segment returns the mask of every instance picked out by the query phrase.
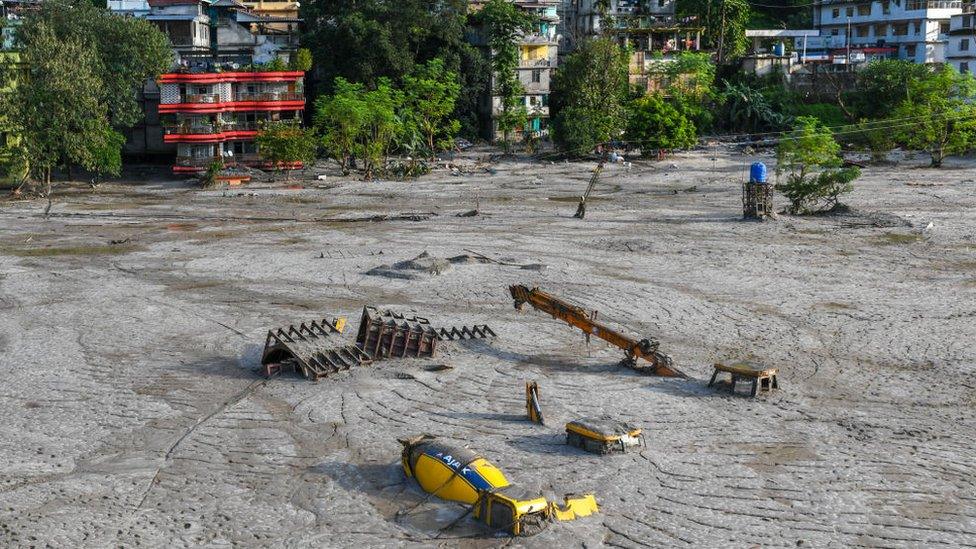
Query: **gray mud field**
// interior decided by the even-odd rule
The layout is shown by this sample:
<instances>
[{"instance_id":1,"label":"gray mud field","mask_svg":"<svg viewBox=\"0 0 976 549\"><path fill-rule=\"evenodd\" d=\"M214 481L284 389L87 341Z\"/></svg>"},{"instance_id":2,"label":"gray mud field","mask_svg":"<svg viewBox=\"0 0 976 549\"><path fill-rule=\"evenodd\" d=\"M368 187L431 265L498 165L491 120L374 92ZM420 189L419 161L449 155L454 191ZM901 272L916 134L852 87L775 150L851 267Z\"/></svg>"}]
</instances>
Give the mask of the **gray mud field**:
<instances>
[{"instance_id":1,"label":"gray mud field","mask_svg":"<svg viewBox=\"0 0 976 549\"><path fill-rule=\"evenodd\" d=\"M459 176L443 168L415 182L306 179L304 190L282 184L204 191L175 180L103 185L96 193L78 186L62 190L45 219L46 201L12 201L0 205L0 545L11 547L314 547L457 546L951 547L976 546L976 169L960 161L941 170L917 168L925 159L867 169L846 201L852 213L758 223L741 221L740 184L753 157L711 151L682 154L663 162L608 166L583 221L571 218L594 163L497 161L486 171L469 155ZM446 529L466 508L425 496L401 471L399 437L434 434L480 452L526 490L560 500L565 493L595 493L601 512L573 522L555 522L536 536L515 540L491 533L469 517ZM433 359L387 360L311 382L290 373L267 380L257 373L267 329L337 315L349 317L346 339L352 343L363 304L412 312L443 326L488 323L498 338L442 343ZM536 310L514 311L507 287L520 282L598 311L600 319L636 336L657 338L689 380L647 376L618 366L622 353ZM607 416L643 427L647 444L644 451L600 457L565 445L564 423L583 416ZM745 359L780 368L780 390L752 397L706 387L714 362ZM525 419L524 381L538 380L546 426Z\"/></svg>"}]
</instances>

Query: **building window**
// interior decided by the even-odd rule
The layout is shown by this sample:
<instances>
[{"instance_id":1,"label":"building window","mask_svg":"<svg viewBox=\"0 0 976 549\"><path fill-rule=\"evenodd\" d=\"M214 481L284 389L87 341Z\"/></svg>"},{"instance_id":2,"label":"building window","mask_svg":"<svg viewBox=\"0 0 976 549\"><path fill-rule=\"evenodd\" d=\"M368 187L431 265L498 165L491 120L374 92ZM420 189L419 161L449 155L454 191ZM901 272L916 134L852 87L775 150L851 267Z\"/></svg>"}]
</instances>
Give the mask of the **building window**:
<instances>
[{"instance_id":1,"label":"building window","mask_svg":"<svg viewBox=\"0 0 976 549\"><path fill-rule=\"evenodd\" d=\"M906 11L911 11L924 9L926 6L926 0L908 0L906 4Z\"/></svg>"},{"instance_id":2,"label":"building window","mask_svg":"<svg viewBox=\"0 0 976 549\"><path fill-rule=\"evenodd\" d=\"M882 3L882 11L884 15L890 15L890 3L889 1L885 1L883 2Z\"/></svg>"},{"instance_id":3,"label":"building window","mask_svg":"<svg viewBox=\"0 0 976 549\"><path fill-rule=\"evenodd\" d=\"M531 75L531 82L534 83L540 83L541 81L542 70L540 69L533 69Z\"/></svg>"},{"instance_id":4,"label":"building window","mask_svg":"<svg viewBox=\"0 0 976 549\"><path fill-rule=\"evenodd\" d=\"M860 16L867 16L871 14L871 4L859 4L857 7L857 14Z\"/></svg>"},{"instance_id":5,"label":"building window","mask_svg":"<svg viewBox=\"0 0 976 549\"><path fill-rule=\"evenodd\" d=\"M832 14L832 18L836 19L840 17L840 12L839 8L833 8L831 14Z\"/></svg>"},{"instance_id":6,"label":"building window","mask_svg":"<svg viewBox=\"0 0 976 549\"><path fill-rule=\"evenodd\" d=\"M916 55L916 45L913 44L911 45L906 46L906 56L913 59Z\"/></svg>"},{"instance_id":7,"label":"building window","mask_svg":"<svg viewBox=\"0 0 976 549\"><path fill-rule=\"evenodd\" d=\"M944 22L941 22L939 26L939 33L940 35L944 35L949 33L950 25L948 21Z\"/></svg>"},{"instance_id":8,"label":"building window","mask_svg":"<svg viewBox=\"0 0 976 549\"><path fill-rule=\"evenodd\" d=\"M542 106L544 107L548 107L549 105L549 94L545 94L541 96L542 102Z\"/></svg>"},{"instance_id":9,"label":"building window","mask_svg":"<svg viewBox=\"0 0 976 549\"><path fill-rule=\"evenodd\" d=\"M913 23L914 27L914 33L915 35L919 35L920 33L920 24L919 22L915 22Z\"/></svg>"},{"instance_id":10,"label":"building window","mask_svg":"<svg viewBox=\"0 0 976 549\"><path fill-rule=\"evenodd\" d=\"M968 51L969 49L969 39L967 38L963 38L965 39L961 39L959 47L960 52L961 51Z\"/></svg>"},{"instance_id":11,"label":"building window","mask_svg":"<svg viewBox=\"0 0 976 549\"><path fill-rule=\"evenodd\" d=\"M833 28L835 29L831 29L831 35L834 36L838 36L839 34L839 29Z\"/></svg>"},{"instance_id":12,"label":"building window","mask_svg":"<svg viewBox=\"0 0 976 549\"><path fill-rule=\"evenodd\" d=\"M964 28L966 28L970 27L971 21L971 16L966 15L962 19L962 25L960 25Z\"/></svg>"},{"instance_id":13,"label":"building window","mask_svg":"<svg viewBox=\"0 0 976 549\"><path fill-rule=\"evenodd\" d=\"M852 17L854 14L854 8L852 7L847 7L845 11L846 17Z\"/></svg>"},{"instance_id":14,"label":"building window","mask_svg":"<svg viewBox=\"0 0 976 549\"><path fill-rule=\"evenodd\" d=\"M892 36L906 36L908 33L908 23L897 23L892 25Z\"/></svg>"},{"instance_id":15,"label":"building window","mask_svg":"<svg viewBox=\"0 0 976 549\"><path fill-rule=\"evenodd\" d=\"M867 25L863 25L856 27L856 36L859 37L868 37L869 35L869 26Z\"/></svg>"},{"instance_id":16,"label":"building window","mask_svg":"<svg viewBox=\"0 0 976 549\"><path fill-rule=\"evenodd\" d=\"M665 5L665 0L658 0L658 6L659 8L663 8Z\"/></svg>"},{"instance_id":17,"label":"building window","mask_svg":"<svg viewBox=\"0 0 976 549\"><path fill-rule=\"evenodd\" d=\"M967 62L961 62L959 66L959 69L960 73L964 73L969 72L969 63Z\"/></svg>"},{"instance_id":18,"label":"building window","mask_svg":"<svg viewBox=\"0 0 976 549\"><path fill-rule=\"evenodd\" d=\"M877 24L879 25L875 25L875 36L878 37L883 37L887 35L887 25L885 24Z\"/></svg>"}]
</instances>

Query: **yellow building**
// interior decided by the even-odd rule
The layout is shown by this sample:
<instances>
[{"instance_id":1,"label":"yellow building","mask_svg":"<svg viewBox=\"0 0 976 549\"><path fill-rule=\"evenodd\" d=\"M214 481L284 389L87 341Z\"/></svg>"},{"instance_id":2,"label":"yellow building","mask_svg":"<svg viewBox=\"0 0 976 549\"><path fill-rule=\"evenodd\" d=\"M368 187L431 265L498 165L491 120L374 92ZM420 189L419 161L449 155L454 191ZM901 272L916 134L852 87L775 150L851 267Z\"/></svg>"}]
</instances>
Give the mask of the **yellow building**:
<instances>
[{"instance_id":1,"label":"yellow building","mask_svg":"<svg viewBox=\"0 0 976 549\"><path fill-rule=\"evenodd\" d=\"M262 0L252 1L242 0L242 3L259 15L271 16L292 19L297 19L299 14L299 2L283 0Z\"/></svg>"}]
</instances>

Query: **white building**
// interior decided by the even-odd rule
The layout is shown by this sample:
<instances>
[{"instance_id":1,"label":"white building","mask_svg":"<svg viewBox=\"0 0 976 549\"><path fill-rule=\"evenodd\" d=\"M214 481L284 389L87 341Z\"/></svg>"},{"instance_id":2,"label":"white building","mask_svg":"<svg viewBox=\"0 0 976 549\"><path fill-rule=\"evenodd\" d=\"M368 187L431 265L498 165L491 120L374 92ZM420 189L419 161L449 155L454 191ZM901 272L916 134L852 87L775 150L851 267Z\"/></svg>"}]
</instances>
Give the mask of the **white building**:
<instances>
[{"instance_id":1,"label":"white building","mask_svg":"<svg viewBox=\"0 0 976 549\"><path fill-rule=\"evenodd\" d=\"M849 39L851 48L894 48L895 57L921 63L943 63L946 59L946 47L949 38L950 17L962 13L962 2L955 0L877 0L873 1L829 0L814 7L814 23L823 36L836 37L838 45L843 44Z\"/></svg>"},{"instance_id":2,"label":"white building","mask_svg":"<svg viewBox=\"0 0 976 549\"><path fill-rule=\"evenodd\" d=\"M976 4L967 4L963 9L963 13L954 15L950 18L950 25L948 43L946 47L946 61L962 72L976 73L976 8Z\"/></svg>"}]
</instances>

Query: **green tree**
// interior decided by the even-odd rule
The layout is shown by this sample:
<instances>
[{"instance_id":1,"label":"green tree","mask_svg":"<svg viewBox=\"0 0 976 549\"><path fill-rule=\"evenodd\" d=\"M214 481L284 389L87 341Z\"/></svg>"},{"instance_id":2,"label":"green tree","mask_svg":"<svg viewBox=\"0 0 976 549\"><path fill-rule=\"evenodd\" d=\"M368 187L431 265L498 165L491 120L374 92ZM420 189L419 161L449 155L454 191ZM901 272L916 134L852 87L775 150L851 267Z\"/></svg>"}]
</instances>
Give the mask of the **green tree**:
<instances>
[{"instance_id":1,"label":"green tree","mask_svg":"<svg viewBox=\"0 0 976 549\"><path fill-rule=\"evenodd\" d=\"M775 186L790 202L789 212L797 215L829 210L837 205L840 196L853 190L852 182L861 174L857 167L841 168L840 146L828 129L814 117L798 117L795 122L794 130L783 137L776 151L777 162L776 171L778 177L785 174L785 182Z\"/></svg>"},{"instance_id":2,"label":"green tree","mask_svg":"<svg viewBox=\"0 0 976 549\"><path fill-rule=\"evenodd\" d=\"M494 116L498 129L503 135L503 143L507 152L510 148L512 131L519 127L524 127L528 120L523 98L524 89L519 80L517 71L520 60L518 42L523 34L530 31L533 22L532 17L517 8L513 3L506 0L489 0L479 14L480 20L485 29L490 55L490 62L493 79L493 96L499 97L501 112Z\"/></svg>"},{"instance_id":3,"label":"green tree","mask_svg":"<svg viewBox=\"0 0 976 549\"><path fill-rule=\"evenodd\" d=\"M584 40L556 71L551 84L550 108L552 113L552 132L554 141L565 151L573 155L589 153L596 145L618 138L626 123L626 110L624 106L628 84L628 55L611 38Z\"/></svg>"},{"instance_id":4,"label":"green tree","mask_svg":"<svg viewBox=\"0 0 976 549\"><path fill-rule=\"evenodd\" d=\"M876 60L869 63L857 72L855 89L845 94L844 101L849 107L855 117L870 119L890 118L892 112L908 98L910 86L914 83L925 78L931 74L931 69L925 65L903 60Z\"/></svg>"},{"instance_id":5,"label":"green tree","mask_svg":"<svg viewBox=\"0 0 976 549\"><path fill-rule=\"evenodd\" d=\"M907 97L893 113L893 118L903 123L897 130L900 140L910 147L930 152L932 167L940 167L946 155L963 153L976 146L976 96L976 81L971 74L960 74L952 65L946 64L934 73L909 83Z\"/></svg>"},{"instance_id":6,"label":"green tree","mask_svg":"<svg viewBox=\"0 0 976 549\"><path fill-rule=\"evenodd\" d=\"M73 2L69 0L45 0L29 11L17 29L15 37L20 49L30 49L41 27L49 29L62 40L81 42L92 51L93 72L101 82L99 101L107 105L110 124L117 129L129 127L141 120L143 114L133 90L142 86L147 79L154 79L171 66L173 56L168 37L150 22L140 18L123 17L94 6L89 2Z\"/></svg>"},{"instance_id":7,"label":"green tree","mask_svg":"<svg viewBox=\"0 0 976 549\"><path fill-rule=\"evenodd\" d=\"M313 62L311 51L307 48L299 48L290 59L290 64L289 68L294 71L299 71L306 72L311 69Z\"/></svg>"},{"instance_id":8,"label":"green tree","mask_svg":"<svg viewBox=\"0 0 976 549\"><path fill-rule=\"evenodd\" d=\"M270 163L277 172L285 168L286 174L286 179L290 177L290 168L297 163L308 164L314 161L317 148L317 143L314 133L310 130L304 129L294 122L282 121L267 123L260 129L255 139L259 155Z\"/></svg>"},{"instance_id":9,"label":"green tree","mask_svg":"<svg viewBox=\"0 0 976 549\"><path fill-rule=\"evenodd\" d=\"M331 157L337 161L345 174L352 167L352 159L358 142L364 132L369 114L369 107L365 102L365 87L361 84L351 83L338 76L333 84L334 94L319 97L315 103L314 124L322 137L322 145Z\"/></svg>"},{"instance_id":10,"label":"green tree","mask_svg":"<svg viewBox=\"0 0 976 549\"><path fill-rule=\"evenodd\" d=\"M667 59L662 56L652 60L649 66L649 73L660 79L663 85L663 89L671 98L672 102L700 131L713 127L715 107L719 99L715 89L715 80L716 68L709 54L697 52L681 52L676 56Z\"/></svg>"},{"instance_id":11,"label":"green tree","mask_svg":"<svg viewBox=\"0 0 976 549\"><path fill-rule=\"evenodd\" d=\"M107 108L102 101L105 86L99 77L96 53L87 44L72 37L60 37L52 27L42 22L32 22L30 45L21 52L25 67L18 85L0 96L0 117L14 129L19 139L15 152L32 173L45 183L48 196L51 190L51 170L56 167L77 164L89 169L112 170L114 162L103 162L108 156L104 151L116 134L107 130L109 123Z\"/></svg>"},{"instance_id":12,"label":"green tree","mask_svg":"<svg viewBox=\"0 0 976 549\"><path fill-rule=\"evenodd\" d=\"M757 132L767 130L778 130L790 123L790 118L774 105L767 97L762 88L743 81L732 83L723 80L723 90L719 92L720 102L723 106L721 113L724 124L729 130L738 131Z\"/></svg>"},{"instance_id":13,"label":"green tree","mask_svg":"<svg viewBox=\"0 0 976 549\"><path fill-rule=\"evenodd\" d=\"M747 0L679 0L676 9L679 18L693 18L705 29L702 38L702 45L704 49L718 52L718 59L727 62L743 54L749 44L745 34L752 11Z\"/></svg>"},{"instance_id":14,"label":"green tree","mask_svg":"<svg viewBox=\"0 0 976 549\"><path fill-rule=\"evenodd\" d=\"M681 111L656 92L634 100L630 105L625 137L629 141L639 144L643 157L661 151L693 147L697 141L696 127Z\"/></svg>"},{"instance_id":15,"label":"green tree","mask_svg":"<svg viewBox=\"0 0 976 549\"><path fill-rule=\"evenodd\" d=\"M361 159L363 163L364 179L371 179L382 169L397 137L401 136L403 129L402 119L398 115L403 103L403 93L393 88L388 79L380 78L376 89L368 90L362 83L350 83L339 77L334 84L335 94L321 97L315 103L315 124L322 135L322 144L332 157L336 159L346 174L352 165L351 158Z\"/></svg>"},{"instance_id":16,"label":"green tree","mask_svg":"<svg viewBox=\"0 0 976 549\"><path fill-rule=\"evenodd\" d=\"M412 73L404 76L403 83L404 102L401 117L410 129L420 134L429 153L433 157L437 148L451 148L454 144L454 139L460 129L461 125L459 121L451 118L455 111L456 103L461 87L457 73L447 70L442 59L434 59L423 65L418 65Z\"/></svg>"}]
</instances>

